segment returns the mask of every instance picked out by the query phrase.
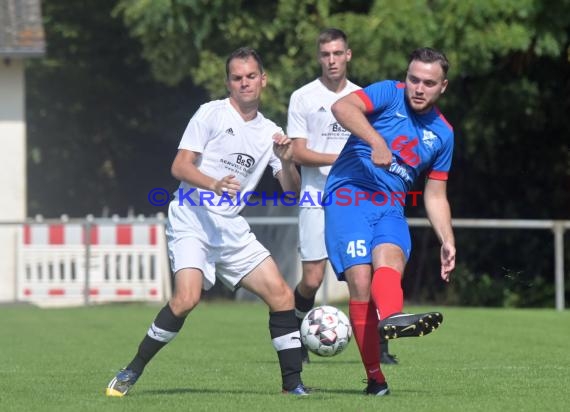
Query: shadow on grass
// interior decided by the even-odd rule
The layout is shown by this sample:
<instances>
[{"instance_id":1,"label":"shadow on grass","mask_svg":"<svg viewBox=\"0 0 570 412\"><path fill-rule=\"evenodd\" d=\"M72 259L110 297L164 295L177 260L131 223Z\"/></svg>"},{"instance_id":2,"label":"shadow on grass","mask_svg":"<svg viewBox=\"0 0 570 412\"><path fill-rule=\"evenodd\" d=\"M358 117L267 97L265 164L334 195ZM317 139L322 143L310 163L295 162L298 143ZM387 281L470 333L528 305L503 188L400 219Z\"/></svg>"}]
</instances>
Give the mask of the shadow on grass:
<instances>
[{"instance_id":1,"label":"shadow on grass","mask_svg":"<svg viewBox=\"0 0 570 412\"><path fill-rule=\"evenodd\" d=\"M329 362L326 357L316 357L316 355L310 357L310 361L309 365L313 364L318 365L325 364ZM361 361L356 359L354 360L341 360L343 361L335 360L334 363L337 364L342 364L361 365ZM274 364L278 361L274 360L257 360L250 363L265 364ZM304 367L306 366L304 363Z\"/></svg>"},{"instance_id":2,"label":"shadow on grass","mask_svg":"<svg viewBox=\"0 0 570 412\"><path fill-rule=\"evenodd\" d=\"M135 393L137 397L142 396L173 395L180 395L184 394L193 395L210 395L214 394L218 395L225 394L229 394L242 395L246 394L253 395L265 395L274 396L280 392L273 392L250 390L236 390L216 389L194 388L169 388L171 389L149 390L139 390ZM310 393L314 395L325 394L329 395L336 394L356 395L363 396L363 389L348 389L344 388L340 389L336 388L318 388L310 387Z\"/></svg>"},{"instance_id":3,"label":"shadow on grass","mask_svg":"<svg viewBox=\"0 0 570 412\"><path fill-rule=\"evenodd\" d=\"M262 391L250 390L227 390L222 388L218 389L192 388L169 388L171 389L151 390L143 390L137 391L136 395L139 396L173 395L179 395L183 394L194 395L210 395L215 394L217 395L226 394L245 395L243 394L256 395L269 395L273 396L280 392L270 393Z\"/></svg>"}]
</instances>

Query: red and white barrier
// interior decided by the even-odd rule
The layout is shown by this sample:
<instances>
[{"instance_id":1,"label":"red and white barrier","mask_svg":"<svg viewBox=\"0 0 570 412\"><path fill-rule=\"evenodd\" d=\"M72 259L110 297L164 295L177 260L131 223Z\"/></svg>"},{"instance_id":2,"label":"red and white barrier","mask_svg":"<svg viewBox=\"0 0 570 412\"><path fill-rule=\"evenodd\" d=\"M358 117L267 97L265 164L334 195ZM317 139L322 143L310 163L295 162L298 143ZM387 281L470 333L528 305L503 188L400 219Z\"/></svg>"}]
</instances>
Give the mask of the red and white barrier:
<instances>
[{"instance_id":1,"label":"red and white barrier","mask_svg":"<svg viewBox=\"0 0 570 412\"><path fill-rule=\"evenodd\" d=\"M120 223L108 223L87 225L74 223L40 224L34 223L23 225L21 232L18 255L17 298L21 301L29 301L40 305L75 304L126 301L165 301L170 295L170 276L167 259L163 225L151 223L124 224Z\"/></svg>"}]
</instances>

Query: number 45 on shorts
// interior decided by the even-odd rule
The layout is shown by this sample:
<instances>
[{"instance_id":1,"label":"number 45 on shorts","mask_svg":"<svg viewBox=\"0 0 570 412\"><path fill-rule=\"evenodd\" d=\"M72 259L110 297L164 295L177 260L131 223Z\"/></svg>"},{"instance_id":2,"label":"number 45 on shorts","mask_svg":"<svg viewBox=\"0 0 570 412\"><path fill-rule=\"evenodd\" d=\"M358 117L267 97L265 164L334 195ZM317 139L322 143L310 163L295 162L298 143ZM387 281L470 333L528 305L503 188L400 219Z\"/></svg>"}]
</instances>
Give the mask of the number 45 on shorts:
<instances>
[{"instance_id":1,"label":"number 45 on shorts","mask_svg":"<svg viewBox=\"0 0 570 412\"><path fill-rule=\"evenodd\" d=\"M353 258L358 257L356 256L363 257L364 257L368 255L368 253L365 240L353 240L348 243L346 253L349 255Z\"/></svg>"}]
</instances>

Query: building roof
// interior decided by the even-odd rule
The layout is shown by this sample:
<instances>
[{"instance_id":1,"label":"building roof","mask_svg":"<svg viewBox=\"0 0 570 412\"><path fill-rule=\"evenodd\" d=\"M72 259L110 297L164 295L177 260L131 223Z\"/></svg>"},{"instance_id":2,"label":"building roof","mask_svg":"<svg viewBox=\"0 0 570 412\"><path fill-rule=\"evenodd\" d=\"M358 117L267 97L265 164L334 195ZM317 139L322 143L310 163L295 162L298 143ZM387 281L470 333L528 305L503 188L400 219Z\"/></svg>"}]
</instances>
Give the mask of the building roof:
<instances>
[{"instance_id":1,"label":"building roof","mask_svg":"<svg viewBox=\"0 0 570 412\"><path fill-rule=\"evenodd\" d=\"M45 41L40 4L40 0L0 0L0 56L9 57L34 57L43 55L45 52Z\"/></svg>"}]
</instances>

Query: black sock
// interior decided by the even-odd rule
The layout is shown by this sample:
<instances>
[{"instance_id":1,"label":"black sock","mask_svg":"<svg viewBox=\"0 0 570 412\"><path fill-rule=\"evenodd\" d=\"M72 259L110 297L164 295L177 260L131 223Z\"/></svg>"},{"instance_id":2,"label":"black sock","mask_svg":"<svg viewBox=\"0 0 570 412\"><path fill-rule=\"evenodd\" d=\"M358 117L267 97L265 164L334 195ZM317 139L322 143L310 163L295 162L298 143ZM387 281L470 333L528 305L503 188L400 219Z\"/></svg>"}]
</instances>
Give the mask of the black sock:
<instances>
[{"instance_id":1,"label":"black sock","mask_svg":"<svg viewBox=\"0 0 570 412\"><path fill-rule=\"evenodd\" d=\"M295 314L298 319L299 326L308 311L309 312L313 308L315 301L315 297L308 299L304 297L299 293L298 288L295 288L294 292L295 306Z\"/></svg>"},{"instance_id":2,"label":"black sock","mask_svg":"<svg viewBox=\"0 0 570 412\"><path fill-rule=\"evenodd\" d=\"M141 374L147 364L156 354L163 347L175 337L182 327L186 317L176 317L173 313L168 303L158 314L140 344L136 355L126 368Z\"/></svg>"},{"instance_id":3,"label":"black sock","mask_svg":"<svg viewBox=\"0 0 570 412\"><path fill-rule=\"evenodd\" d=\"M389 353L388 344L389 341L387 339L381 338L380 341L380 352L383 353Z\"/></svg>"},{"instance_id":4,"label":"black sock","mask_svg":"<svg viewBox=\"0 0 570 412\"><path fill-rule=\"evenodd\" d=\"M269 320L269 326L272 343L277 352L282 376L282 386L284 390L291 390L302 383L300 374L302 369L301 341L294 310L283 311L270 313Z\"/></svg>"}]
</instances>

